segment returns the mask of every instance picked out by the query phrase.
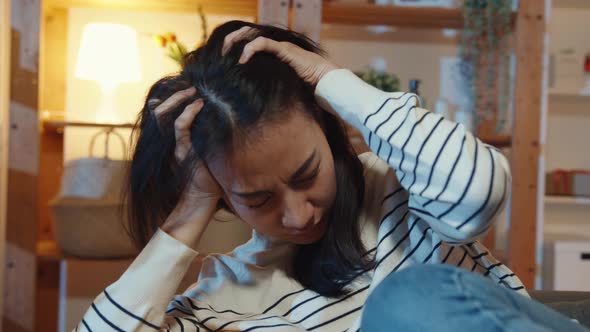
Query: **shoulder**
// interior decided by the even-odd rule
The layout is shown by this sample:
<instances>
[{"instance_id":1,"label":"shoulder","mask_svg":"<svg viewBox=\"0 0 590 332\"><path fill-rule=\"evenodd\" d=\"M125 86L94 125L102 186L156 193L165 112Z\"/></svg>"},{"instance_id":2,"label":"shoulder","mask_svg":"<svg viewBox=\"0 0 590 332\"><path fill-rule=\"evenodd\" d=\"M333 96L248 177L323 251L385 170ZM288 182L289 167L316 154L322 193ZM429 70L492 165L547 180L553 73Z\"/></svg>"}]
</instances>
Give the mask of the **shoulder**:
<instances>
[{"instance_id":1,"label":"shoulder","mask_svg":"<svg viewBox=\"0 0 590 332\"><path fill-rule=\"evenodd\" d=\"M374 153L371 151L367 151L357 156L363 165L364 170L364 174L366 185L370 185L374 182L383 180L386 178L395 178L395 173L389 164L380 158Z\"/></svg>"}]
</instances>

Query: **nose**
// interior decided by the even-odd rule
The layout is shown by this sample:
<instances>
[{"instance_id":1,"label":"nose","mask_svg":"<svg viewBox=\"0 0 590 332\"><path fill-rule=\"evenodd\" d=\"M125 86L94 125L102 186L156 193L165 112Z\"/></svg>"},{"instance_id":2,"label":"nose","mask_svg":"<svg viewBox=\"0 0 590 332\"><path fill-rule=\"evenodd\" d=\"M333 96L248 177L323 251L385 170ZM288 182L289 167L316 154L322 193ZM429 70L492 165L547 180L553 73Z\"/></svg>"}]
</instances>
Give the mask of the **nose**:
<instances>
[{"instance_id":1,"label":"nose","mask_svg":"<svg viewBox=\"0 0 590 332\"><path fill-rule=\"evenodd\" d=\"M292 192L285 197L284 209L283 213L282 222L283 226L287 228L301 230L311 226L314 224L314 207L307 199L305 193L301 192Z\"/></svg>"}]
</instances>

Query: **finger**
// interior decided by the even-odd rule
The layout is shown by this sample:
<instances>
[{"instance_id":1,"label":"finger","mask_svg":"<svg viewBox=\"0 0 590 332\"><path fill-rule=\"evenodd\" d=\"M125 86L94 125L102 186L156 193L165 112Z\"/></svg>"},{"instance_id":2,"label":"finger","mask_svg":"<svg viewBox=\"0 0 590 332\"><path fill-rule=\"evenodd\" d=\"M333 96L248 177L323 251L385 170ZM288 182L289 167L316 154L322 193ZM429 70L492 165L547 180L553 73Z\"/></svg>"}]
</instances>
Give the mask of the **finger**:
<instances>
[{"instance_id":1,"label":"finger","mask_svg":"<svg viewBox=\"0 0 590 332\"><path fill-rule=\"evenodd\" d=\"M276 55L282 60L289 47L289 43L285 42L278 42L274 40L264 37L258 37L246 45L239 60L239 63L243 64L247 63L254 54L258 52L268 52Z\"/></svg>"},{"instance_id":2,"label":"finger","mask_svg":"<svg viewBox=\"0 0 590 332\"><path fill-rule=\"evenodd\" d=\"M201 98L186 107L181 115L177 119L175 122L175 133L176 143L175 154L178 161L182 161L186 156L190 150L192 145L190 139L190 128L193 122L197 115L201 110L204 104Z\"/></svg>"},{"instance_id":3,"label":"finger","mask_svg":"<svg viewBox=\"0 0 590 332\"><path fill-rule=\"evenodd\" d=\"M227 35L224 39L224 43L222 47L222 56L226 54L231 48L235 43L243 39L251 32L256 29L248 26L245 26Z\"/></svg>"},{"instance_id":4,"label":"finger","mask_svg":"<svg viewBox=\"0 0 590 332\"><path fill-rule=\"evenodd\" d=\"M149 110L153 112L155 112L155 110L161 103L162 102L161 99L157 98L152 98L148 100L147 105Z\"/></svg>"},{"instance_id":5,"label":"finger","mask_svg":"<svg viewBox=\"0 0 590 332\"><path fill-rule=\"evenodd\" d=\"M188 130L192 124L197 114L199 113L203 106L203 101L200 97L192 103L186 106L186 107L181 114L175 121L175 130Z\"/></svg>"},{"instance_id":6,"label":"finger","mask_svg":"<svg viewBox=\"0 0 590 332\"><path fill-rule=\"evenodd\" d=\"M181 104L196 93L196 88L192 87L184 90L179 91L175 93L158 106L156 108L154 111L155 115L158 116L176 107Z\"/></svg>"},{"instance_id":7,"label":"finger","mask_svg":"<svg viewBox=\"0 0 590 332\"><path fill-rule=\"evenodd\" d=\"M178 137L177 140L175 150L175 157L178 163L180 163L185 159L189 152L192 146L190 140L190 136L187 132L187 134L183 134Z\"/></svg>"}]
</instances>

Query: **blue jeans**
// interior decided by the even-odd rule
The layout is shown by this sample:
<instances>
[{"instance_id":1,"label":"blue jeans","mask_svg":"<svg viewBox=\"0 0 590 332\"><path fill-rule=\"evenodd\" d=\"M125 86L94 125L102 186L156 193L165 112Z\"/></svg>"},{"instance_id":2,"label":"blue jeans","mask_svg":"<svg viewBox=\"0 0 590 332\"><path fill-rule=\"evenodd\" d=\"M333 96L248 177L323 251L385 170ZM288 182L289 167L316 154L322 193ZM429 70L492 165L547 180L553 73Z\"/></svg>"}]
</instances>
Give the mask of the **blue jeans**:
<instances>
[{"instance_id":1,"label":"blue jeans","mask_svg":"<svg viewBox=\"0 0 590 332\"><path fill-rule=\"evenodd\" d=\"M458 332L463 331L516 331L530 332L545 331L590 332L582 326L559 313L533 300L529 299L490 280L474 273L446 265L419 265L388 275L367 299L362 318L361 331L366 332L397 331L403 332L416 331Z\"/></svg>"}]
</instances>

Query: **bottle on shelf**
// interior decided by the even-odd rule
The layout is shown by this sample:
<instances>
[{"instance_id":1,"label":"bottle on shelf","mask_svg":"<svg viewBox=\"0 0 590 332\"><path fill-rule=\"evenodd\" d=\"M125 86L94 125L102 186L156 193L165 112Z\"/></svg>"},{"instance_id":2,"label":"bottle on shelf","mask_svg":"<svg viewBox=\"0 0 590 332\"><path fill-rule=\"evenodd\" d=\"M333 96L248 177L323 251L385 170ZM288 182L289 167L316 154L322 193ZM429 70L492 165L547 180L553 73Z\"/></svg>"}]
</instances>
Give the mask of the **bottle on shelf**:
<instances>
[{"instance_id":1,"label":"bottle on shelf","mask_svg":"<svg viewBox=\"0 0 590 332\"><path fill-rule=\"evenodd\" d=\"M420 107L424 108L428 107L426 105L426 101L420 93L419 88L421 81L417 79L414 79L410 80L409 85L410 92L418 96L418 97L420 103Z\"/></svg>"},{"instance_id":2,"label":"bottle on shelf","mask_svg":"<svg viewBox=\"0 0 590 332\"><path fill-rule=\"evenodd\" d=\"M450 112L451 114L450 106L446 98L442 97L441 97L435 102L434 113L435 113L442 116L447 119L451 119Z\"/></svg>"},{"instance_id":3,"label":"bottle on shelf","mask_svg":"<svg viewBox=\"0 0 590 332\"><path fill-rule=\"evenodd\" d=\"M475 128L474 127L474 122L473 113L467 108L463 106L461 106L455 111L454 116L454 118L455 122L463 124L463 125L467 131L473 132Z\"/></svg>"},{"instance_id":4,"label":"bottle on shelf","mask_svg":"<svg viewBox=\"0 0 590 332\"><path fill-rule=\"evenodd\" d=\"M589 52L585 55L584 66L585 86L581 89L580 94L585 95L590 95L590 52Z\"/></svg>"}]
</instances>

